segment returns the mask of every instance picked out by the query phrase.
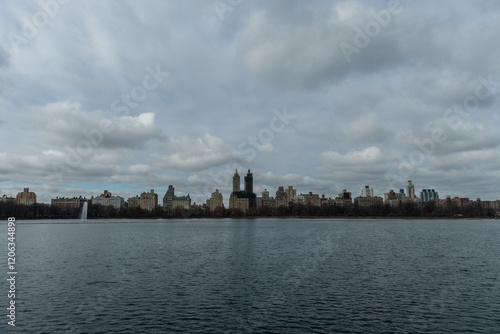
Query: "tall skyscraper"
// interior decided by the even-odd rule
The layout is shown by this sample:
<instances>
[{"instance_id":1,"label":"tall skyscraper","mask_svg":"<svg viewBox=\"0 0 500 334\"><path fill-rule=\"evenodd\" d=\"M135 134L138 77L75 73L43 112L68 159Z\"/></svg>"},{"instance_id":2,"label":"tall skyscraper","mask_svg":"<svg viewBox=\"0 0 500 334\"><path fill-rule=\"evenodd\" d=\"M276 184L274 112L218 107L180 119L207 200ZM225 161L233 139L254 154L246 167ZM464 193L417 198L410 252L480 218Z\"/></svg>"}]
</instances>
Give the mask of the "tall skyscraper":
<instances>
[{"instance_id":1,"label":"tall skyscraper","mask_svg":"<svg viewBox=\"0 0 500 334\"><path fill-rule=\"evenodd\" d=\"M163 201L163 207L164 209L168 208L172 208L172 206L174 198L174 188L171 184L170 186L169 184L168 189L164 196Z\"/></svg>"},{"instance_id":2,"label":"tall skyscraper","mask_svg":"<svg viewBox=\"0 0 500 334\"><path fill-rule=\"evenodd\" d=\"M296 196L296 190L295 188L294 190L292 186L288 186L288 187L285 191L287 195L288 201L294 201L294 200Z\"/></svg>"},{"instance_id":3,"label":"tall skyscraper","mask_svg":"<svg viewBox=\"0 0 500 334\"><path fill-rule=\"evenodd\" d=\"M237 168L233 177L233 192L239 192L240 190L240 177L238 173Z\"/></svg>"},{"instance_id":4,"label":"tall skyscraper","mask_svg":"<svg viewBox=\"0 0 500 334\"><path fill-rule=\"evenodd\" d=\"M413 199L415 199L416 198L415 193L415 189L414 185L413 185L411 180L408 180L408 183L406 188L407 190L407 194L408 198Z\"/></svg>"},{"instance_id":5,"label":"tall skyscraper","mask_svg":"<svg viewBox=\"0 0 500 334\"><path fill-rule=\"evenodd\" d=\"M247 174L244 179L245 181L245 192L248 193L253 193L253 175L250 171L250 169L249 169Z\"/></svg>"},{"instance_id":6,"label":"tall skyscraper","mask_svg":"<svg viewBox=\"0 0 500 334\"><path fill-rule=\"evenodd\" d=\"M255 208L257 204L256 200L256 196L253 192L253 174L248 169L248 172L244 179L245 181L245 190L243 191L240 190L240 177L236 169L233 179L233 191L229 199L229 209L236 209L244 211L242 212L247 212L249 208Z\"/></svg>"}]
</instances>

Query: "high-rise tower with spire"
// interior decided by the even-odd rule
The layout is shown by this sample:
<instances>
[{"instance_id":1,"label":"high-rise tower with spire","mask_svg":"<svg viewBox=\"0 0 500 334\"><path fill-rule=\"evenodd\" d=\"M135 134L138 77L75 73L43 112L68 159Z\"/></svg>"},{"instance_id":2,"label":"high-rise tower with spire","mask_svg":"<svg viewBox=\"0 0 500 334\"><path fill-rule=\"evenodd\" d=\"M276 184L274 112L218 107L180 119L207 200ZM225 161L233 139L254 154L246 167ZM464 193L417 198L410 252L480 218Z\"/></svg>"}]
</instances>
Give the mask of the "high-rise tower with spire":
<instances>
[{"instance_id":1,"label":"high-rise tower with spire","mask_svg":"<svg viewBox=\"0 0 500 334\"><path fill-rule=\"evenodd\" d=\"M256 196L253 192L253 174L248 169L248 172L244 179L245 183L245 190L243 191L240 190L240 177L237 170L236 170L233 177L233 191L230 196L229 203L229 208L239 210L246 212L251 208L256 208Z\"/></svg>"},{"instance_id":2,"label":"high-rise tower with spire","mask_svg":"<svg viewBox=\"0 0 500 334\"><path fill-rule=\"evenodd\" d=\"M237 168L233 177L233 192L240 192L240 177L238 173Z\"/></svg>"}]
</instances>

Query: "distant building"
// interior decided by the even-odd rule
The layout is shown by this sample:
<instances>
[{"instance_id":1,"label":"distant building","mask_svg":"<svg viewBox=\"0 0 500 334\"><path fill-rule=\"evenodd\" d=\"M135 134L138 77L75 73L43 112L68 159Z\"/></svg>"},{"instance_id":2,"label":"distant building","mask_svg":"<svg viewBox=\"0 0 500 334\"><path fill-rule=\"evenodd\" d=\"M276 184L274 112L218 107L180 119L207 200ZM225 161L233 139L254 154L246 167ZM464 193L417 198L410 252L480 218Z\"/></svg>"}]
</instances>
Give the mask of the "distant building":
<instances>
[{"instance_id":1,"label":"distant building","mask_svg":"<svg viewBox=\"0 0 500 334\"><path fill-rule=\"evenodd\" d=\"M306 194L301 193L298 195L296 195L292 201L295 204L300 204L305 205L310 207L313 206L319 207L322 206L333 205L334 201L329 198L326 198L324 194L320 197L320 195L319 194L315 194L312 192L310 192Z\"/></svg>"},{"instance_id":2,"label":"distant building","mask_svg":"<svg viewBox=\"0 0 500 334\"><path fill-rule=\"evenodd\" d=\"M191 207L191 199L189 195L185 196L175 196L175 190L173 186L169 185L168 189L163 199L163 206L165 210L173 210L179 208L189 210Z\"/></svg>"},{"instance_id":3,"label":"distant building","mask_svg":"<svg viewBox=\"0 0 500 334\"><path fill-rule=\"evenodd\" d=\"M268 200L270 199L269 192L266 188L262 193L262 200Z\"/></svg>"},{"instance_id":4,"label":"distant building","mask_svg":"<svg viewBox=\"0 0 500 334\"><path fill-rule=\"evenodd\" d=\"M156 208L158 204L158 195L154 193L154 189L151 189L149 193L147 192L143 192L140 196L136 196L128 199L128 207L130 208L134 208L139 207L142 209L150 211L154 211Z\"/></svg>"},{"instance_id":5,"label":"distant building","mask_svg":"<svg viewBox=\"0 0 500 334\"><path fill-rule=\"evenodd\" d=\"M265 188L263 192L262 190L262 197L257 197L257 209L259 209L263 207L263 206L270 207L277 207L277 203L276 199L272 196L269 195L269 191L266 189Z\"/></svg>"},{"instance_id":6,"label":"distant building","mask_svg":"<svg viewBox=\"0 0 500 334\"><path fill-rule=\"evenodd\" d=\"M404 198L398 199L401 203L405 204L406 203L412 203L417 205L421 205L422 203L421 199L418 197L412 198L412 199L405 196Z\"/></svg>"},{"instance_id":7,"label":"distant building","mask_svg":"<svg viewBox=\"0 0 500 334\"><path fill-rule=\"evenodd\" d=\"M170 186L169 184L168 189L163 198L163 208L166 209L171 209L173 205L174 193L174 188L171 184Z\"/></svg>"},{"instance_id":8,"label":"distant building","mask_svg":"<svg viewBox=\"0 0 500 334\"><path fill-rule=\"evenodd\" d=\"M217 188L216 191L212 193L211 197L208 201L208 206L210 211L215 211L218 207L222 208L224 207L223 202L223 196L219 191Z\"/></svg>"},{"instance_id":9,"label":"distant building","mask_svg":"<svg viewBox=\"0 0 500 334\"><path fill-rule=\"evenodd\" d=\"M334 200L333 200L330 198L325 197L325 193L324 195L323 193L320 199L320 206L322 207L331 206L335 204Z\"/></svg>"},{"instance_id":10,"label":"distant building","mask_svg":"<svg viewBox=\"0 0 500 334\"><path fill-rule=\"evenodd\" d=\"M240 190L240 177L236 169L233 179L233 191L230 196L229 201L229 208L232 209L240 210L246 213L251 208L256 208L257 204L256 197L255 193L253 193L253 174L248 169L248 172L244 179L245 183L245 190L243 191Z\"/></svg>"},{"instance_id":11,"label":"distant building","mask_svg":"<svg viewBox=\"0 0 500 334\"><path fill-rule=\"evenodd\" d=\"M16 200L12 197L9 197L4 194L1 198L0 196L0 203L12 203L12 205L15 201Z\"/></svg>"},{"instance_id":12,"label":"distant building","mask_svg":"<svg viewBox=\"0 0 500 334\"><path fill-rule=\"evenodd\" d=\"M248 197L244 197L245 195L246 194L242 194L239 196L233 193L230 195L229 204L229 208L231 209L240 210L245 213L248 212L249 208L249 199Z\"/></svg>"},{"instance_id":13,"label":"distant building","mask_svg":"<svg viewBox=\"0 0 500 334\"><path fill-rule=\"evenodd\" d=\"M392 207L398 205L399 205L399 203L405 204L406 203L413 203L418 205L422 204L420 198L416 197L415 198L414 189L412 186L411 181L408 181L410 186L406 188L413 197L411 199L409 196L407 197L402 189L397 193L393 190L392 189L387 193L384 194L384 204L388 204Z\"/></svg>"},{"instance_id":14,"label":"distant building","mask_svg":"<svg viewBox=\"0 0 500 334\"><path fill-rule=\"evenodd\" d=\"M463 198L453 197L455 198L451 199L451 203L452 203L458 207L462 208L467 207L470 203L470 199L468 198Z\"/></svg>"},{"instance_id":15,"label":"distant building","mask_svg":"<svg viewBox=\"0 0 500 334\"><path fill-rule=\"evenodd\" d=\"M468 206L471 202L469 198L462 198L456 197L452 198L449 196L447 196L446 199L439 199L436 201L438 206L443 207L449 207L464 208Z\"/></svg>"},{"instance_id":16,"label":"distant building","mask_svg":"<svg viewBox=\"0 0 500 334\"><path fill-rule=\"evenodd\" d=\"M500 200L492 201L483 201L479 198L478 198L475 203L475 204L484 209L500 210Z\"/></svg>"},{"instance_id":17,"label":"distant building","mask_svg":"<svg viewBox=\"0 0 500 334\"><path fill-rule=\"evenodd\" d=\"M17 194L15 201L15 204L31 205L36 204L36 194L33 192L29 192L29 188L24 188L24 191Z\"/></svg>"},{"instance_id":18,"label":"distant building","mask_svg":"<svg viewBox=\"0 0 500 334\"><path fill-rule=\"evenodd\" d=\"M195 202L191 205L191 210L202 212L207 212L205 211L209 210L208 204L205 203L200 205ZM209 201L208 199L207 201Z\"/></svg>"},{"instance_id":19,"label":"distant building","mask_svg":"<svg viewBox=\"0 0 500 334\"><path fill-rule=\"evenodd\" d=\"M311 192L307 193L309 194L302 194L302 193L296 197L296 203L301 203L309 207L317 207L321 206L321 200L319 194L314 194Z\"/></svg>"},{"instance_id":20,"label":"distant building","mask_svg":"<svg viewBox=\"0 0 500 334\"><path fill-rule=\"evenodd\" d=\"M432 200L436 201L439 200L439 197L437 192L433 189L423 189L420 194L420 198L422 202L427 202Z\"/></svg>"},{"instance_id":21,"label":"distant building","mask_svg":"<svg viewBox=\"0 0 500 334\"><path fill-rule=\"evenodd\" d=\"M361 191L361 197L374 197L374 190L367 185Z\"/></svg>"},{"instance_id":22,"label":"distant building","mask_svg":"<svg viewBox=\"0 0 500 334\"><path fill-rule=\"evenodd\" d=\"M352 201L352 197L351 192L349 192L345 189L343 189L342 193L341 193L334 199L335 203L335 205L340 206L348 206L353 204Z\"/></svg>"},{"instance_id":23,"label":"distant building","mask_svg":"<svg viewBox=\"0 0 500 334\"><path fill-rule=\"evenodd\" d=\"M401 193L396 194L394 190L391 189L389 192L384 194L384 200L385 204L389 204L392 207L397 205L399 200L401 199L400 196Z\"/></svg>"},{"instance_id":24,"label":"distant building","mask_svg":"<svg viewBox=\"0 0 500 334\"><path fill-rule=\"evenodd\" d=\"M452 199L450 199L452 203L458 207L462 208L467 207L470 203L470 199L468 198L461 198L455 197Z\"/></svg>"},{"instance_id":25,"label":"distant building","mask_svg":"<svg viewBox=\"0 0 500 334\"><path fill-rule=\"evenodd\" d=\"M361 196L354 199L354 204L359 206L360 207L367 207L379 205L383 205L383 199L384 198L375 196L365 197Z\"/></svg>"},{"instance_id":26,"label":"distant building","mask_svg":"<svg viewBox=\"0 0 500 334\"><path fill-rule=\"evenodd\" d=\"M305 195L303 195L302 193L298 195L293 199L293 203L297 204L301 204L303 205L307 204L306 200Z\"/></svg>"},{"instance_id":27,"label":"distant building","mask_svg":"<svg viewBox=\"0 0 500 334\"><path fill-rule=\"evenodd\" d=\"M105 206L110 206L114 207L119 210L125 206L125 202L124 198L117 196L112 196L111 192L108 192L108 190L104 190L103 194L97 197L93 197L91 198L92 204L100 205Z\"/></svg>"},{"instance_id":28,"label":"distant building","mask_svg":"<svg viewBox=\"0 0 500 334\"><path fill-rule=\"evenodd\" d=\"M406 188L407 190L407 197L411 199L415 199L416 197L415 192L415 188L411 180L409 180Z\"/></svg>"},{"instance_id":29,"label":"distant building","mask_svg":"<svg viewBox=\"0 0 500 334\"><path fill-rule=\"evenodd\" d=\"M405 195L404 189L399 189L399 193L397 193L398 198L401 199L406 198L406 193Z\"/></svg>"},{"instance_id":30,"label":"distant building","mask_svg":"<svg viewBox=\"0 0 500 334\"><path fill-rule=\"evenodd\" d=\"M262 200L262 204L260 205L267 207L277 207L278 205L277 206L277 201L271 197L270 199L266 200Z\"/></svg>"},{"instance_id":31,"label":"distant building","mask_svg":"<svg viewBox=\"0 0 500 334\"><path fill-rule=\"evenodd\" d=\"M136 208L140 206L139 203L140 197L136 195L135 197L129 198L128 199L126 205L129 208Z\"/></svg>"},{"instance_id":32,"label":"distant building","mask_svg":"<svg viewBox=\"0 0 500 334\"><path fill-rule=\"evenodd\" d=\"M288 186L286 190L285 188L285 193L286 191L288 201L290 202L294 201L294 200L297 195L297 190L292 187L293 186Z\"/></svg>"},{"instance_id":33,"label":"distant building","mask_svg":"<svg viewBox=\"0 0 500 334\"><path fill-rule=\"evenodd\" d=\"M175 196L173 201L172 204L172 209L174 209L174 210L178 208L188 210L191 208L191 199L189 194L186 196Z\"/></svg>"},{"instance_id":34,"label":"distant building","mask_svg":"<svg viewBox=\"0 0 500 334\"><path fill-rule=\"evenodd\" d=\"M275 197L277 206L288 206L288 202L289 203L287 194L284 189L284 187L280 186L277 191Z\"/></svg>"},{"instance_id":35,"label":"distant building","mask_svg":"<svg viewBox=\"0 0 500 334\"><path fill-rule=\"evenodd\" d=\"M383 197L378 197L374 195L374 189L369 187L367 184L361 191L361 196L354 199L354 204L360 207L368 207L376 205L383 205L384 201Z\"/></svg>"},{"instance_id":36,"label":"distant building","mask_svg":"<svg viewBox=\"0 0 500 334\"><path fill-rule=\"evenodd\" d=\"M56 197L56 199L51 199L51 206L59 207L64 208L82 208L85 202L89 202L91 201L87 199L80 196L80 197L67 198L63 197Z\"/></svg>"},{"instance_id":37,"label":"distant building","mask_svg":"<svg viewBox=\"0 0 500 334\"><path fill-rule=\"evenodd\" d=\"M241 190L240 188L241 184L240 184L241 182L240 177L238 172L236 168L234 175L233 176L233 193L242 191Z\"/></svg>"}]
</instances>

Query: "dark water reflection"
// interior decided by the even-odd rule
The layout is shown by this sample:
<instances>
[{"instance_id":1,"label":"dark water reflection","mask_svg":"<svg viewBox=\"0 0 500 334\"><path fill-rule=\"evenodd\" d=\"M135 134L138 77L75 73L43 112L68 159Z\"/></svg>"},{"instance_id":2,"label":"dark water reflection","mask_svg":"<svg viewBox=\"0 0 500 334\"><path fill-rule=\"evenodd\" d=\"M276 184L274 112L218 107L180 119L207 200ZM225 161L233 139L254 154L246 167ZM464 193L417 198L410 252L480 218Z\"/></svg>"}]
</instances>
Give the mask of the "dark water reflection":
<instances>
[{"instance_id":1,"label":"dark water reflection","mask_svg":"<svg viewBox=\"0 0 500 334\"><path fill-rule=\"evenodd\" d=\"M56 221L52 224L18 224L17 233L18 265L17 300L17 333L475 333L500 333L500 221L474 220L445 221L407 220L257 220L196 220L132 221L66 222ZM6 249L6 237L0 240L0 249ZM4 279L0 289L7 293L7 285ZM7 273L6 261L2 261L2 272ZM10 330L5 315L3 329ZM5 307L9 301L3 292Z\"/></svg>"}]
</instances>

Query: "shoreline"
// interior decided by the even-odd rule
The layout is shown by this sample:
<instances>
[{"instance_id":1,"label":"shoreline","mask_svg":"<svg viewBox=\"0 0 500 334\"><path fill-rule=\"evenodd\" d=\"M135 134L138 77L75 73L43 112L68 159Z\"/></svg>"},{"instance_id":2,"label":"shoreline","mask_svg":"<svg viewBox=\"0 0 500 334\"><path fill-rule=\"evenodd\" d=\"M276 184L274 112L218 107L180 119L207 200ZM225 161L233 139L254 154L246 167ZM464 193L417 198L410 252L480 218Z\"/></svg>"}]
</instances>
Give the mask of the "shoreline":
<instances>
[{"instance_id":1,"label":"shoreline","mask_svg":"<svg viewBox=\"0 0 500 334\"><path fill-rule=\"evenodd\" d=\"M239 217L234 217L175 217L161 218L151 217L129 218L89 218L85 220L82 220L78 218L49 218L27 219L16 219L16 222L31 221L36 221L42 224L56 224L58 220L67 224L86 224L111 223L128 220L135 221L141 220L147 222L178 220L194 221L203 219L216 220L234 219L238 220L259 219L284 219L282 220L297 219L303 220L307 219L314 220L318 219L339 220L495 220L500 218L496 217L415 217L377 216L261 216L251 216ZM51 222L44 222L46 221L53 221Z\"/></svg>"}]
</instances>

